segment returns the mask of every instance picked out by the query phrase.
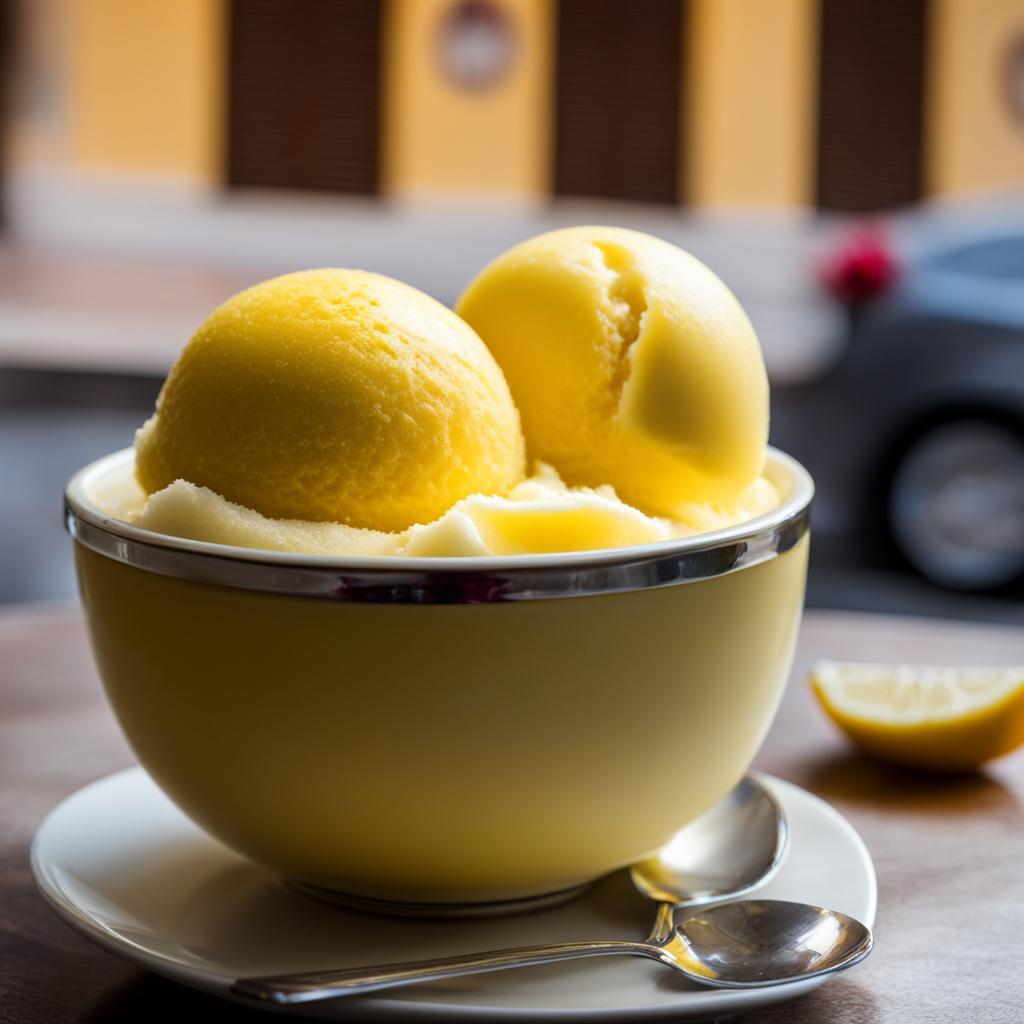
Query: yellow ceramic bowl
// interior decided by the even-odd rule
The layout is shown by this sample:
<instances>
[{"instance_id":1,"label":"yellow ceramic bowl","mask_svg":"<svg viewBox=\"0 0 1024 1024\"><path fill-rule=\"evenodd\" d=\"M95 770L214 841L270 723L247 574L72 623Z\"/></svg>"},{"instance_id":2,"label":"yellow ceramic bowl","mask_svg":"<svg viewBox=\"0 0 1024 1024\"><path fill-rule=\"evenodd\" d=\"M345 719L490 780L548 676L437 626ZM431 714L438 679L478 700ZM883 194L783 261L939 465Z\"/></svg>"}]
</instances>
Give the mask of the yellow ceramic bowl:
<instances>
[{"instance_id":1,"label":"yellow ceramic bowl","mask_svg":"<svg viewBox=\"0 0 1024 1024\"><path fill-rule=\"evenodd\" d=\"M770 724L789 670L805 585L811 480L802 466L772 451L767 472L785 497L778 509L750 523L683 540L596 552L483 559L328 559L179 540L132 527L103 513L96 502L131 477L132 452L123 451L85 467L68 484L65 504L99 674L122 727L144 767L189 817L227 844L295 881L375 899L443 903L500 901L565 890L644 857L724 795L744 773Z\"/></svg>"}]
</instances>

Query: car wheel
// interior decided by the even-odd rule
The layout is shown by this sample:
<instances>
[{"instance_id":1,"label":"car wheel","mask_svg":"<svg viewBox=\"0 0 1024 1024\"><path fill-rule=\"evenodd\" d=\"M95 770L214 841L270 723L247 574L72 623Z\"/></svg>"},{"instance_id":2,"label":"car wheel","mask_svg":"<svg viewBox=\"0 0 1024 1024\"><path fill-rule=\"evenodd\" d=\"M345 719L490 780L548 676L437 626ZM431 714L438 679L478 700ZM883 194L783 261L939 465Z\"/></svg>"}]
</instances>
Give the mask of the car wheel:
<instances>
[{"instance_id":1,"label":"car wheel","mask_svg":"<svg viewBox=\"0 0 1024 1024\"><path fill-rule=\"evenodd\" d=\"M925 578L948 588L974 592L995 590L1024 579L1024 419L992 412L933 418L905 436L890 470L885 519L891 539L904 559Z\"/></svg>"}]
</instances>

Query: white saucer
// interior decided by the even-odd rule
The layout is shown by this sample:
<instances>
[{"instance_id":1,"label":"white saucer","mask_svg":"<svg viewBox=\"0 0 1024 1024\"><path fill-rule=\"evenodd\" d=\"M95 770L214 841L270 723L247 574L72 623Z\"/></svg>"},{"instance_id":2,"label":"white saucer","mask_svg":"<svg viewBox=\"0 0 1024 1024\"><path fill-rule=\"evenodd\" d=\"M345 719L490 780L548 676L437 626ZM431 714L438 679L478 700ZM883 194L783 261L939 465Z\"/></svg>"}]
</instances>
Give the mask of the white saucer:
<instances>
[{"instance_id":1,"label":"white saucer","mask_svg":"<svg viewBox=\"0 0 1024 1024\"><path fill-rule=\"evenodd\" d=\"M32 869L43 896L70 925L110 952L172 980L224 998L236 976L362 965L557 940L642 937L652 919L652 908L633 890L625 872L611 876L577 900L549 910L503 919L450 921L389 919L347 911L311 900L284 887L275 877L211 839L180 812L138 767L91 784L61 803L40 826L32 848ZM733 991L697 988L661 966L630 959L598 959L483 975L401 989L375 996L305 1005L301 1013L339 1020L549 1020L680 1021L724 1016L799 996L823 982L819 979L770 988ZM876 880L870 856L852 826L827 804L790 783L767 779L789 818L790 848L785 864L758 895L824 905L873 924L876 907Z\"/></svg>"}]
</instances>

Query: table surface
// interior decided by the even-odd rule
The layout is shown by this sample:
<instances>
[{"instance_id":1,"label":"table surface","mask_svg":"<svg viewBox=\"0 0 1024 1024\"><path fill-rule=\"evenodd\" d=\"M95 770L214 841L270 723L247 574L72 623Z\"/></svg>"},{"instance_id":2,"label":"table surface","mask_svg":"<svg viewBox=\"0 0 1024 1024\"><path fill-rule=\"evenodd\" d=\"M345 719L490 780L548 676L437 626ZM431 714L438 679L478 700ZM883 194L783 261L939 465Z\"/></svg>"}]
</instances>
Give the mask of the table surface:
<instances>
[{"instance_id":1,"label":"table surface","mask_svg":"<svg viewBox=\"0 0 1024 1024\"><path fill-rule=\"evenodd\" d=\"M875 859L881 889L876 951L864 965L798 1001L733 1019L758 1024L932 1024L972 1021L1005 1024L1023 1019L1024 975L1020 965L1024 902L1024 751L975 774L941 779L882 767L855 754L816 707L806 685L807 666L813 658L976 664L1024 664L1024 629L853 614L810 612L805 617L793 677L777 720L756 765L819 794L841 810L859 830ZM216 1001L147 974L92 946L57 919L33 888L27 850L35 828L52 806L87 782L133 763L96 681L80 612L70 609L15 609L0 613L0 1018L7 1024L134 1021L175 1022L209 1011L220 1022L265 1021L267 1016Z\"/></svg>"}]
</instances>

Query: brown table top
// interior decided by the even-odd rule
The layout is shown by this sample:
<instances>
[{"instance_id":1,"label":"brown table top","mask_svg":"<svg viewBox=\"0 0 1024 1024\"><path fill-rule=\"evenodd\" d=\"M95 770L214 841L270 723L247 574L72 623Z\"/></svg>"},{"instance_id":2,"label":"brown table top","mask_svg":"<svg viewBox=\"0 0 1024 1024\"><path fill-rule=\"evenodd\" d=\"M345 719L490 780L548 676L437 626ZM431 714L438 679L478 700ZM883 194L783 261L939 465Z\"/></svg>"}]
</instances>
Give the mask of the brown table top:
<instances>
[{"instance_id":1,"label":"brown table top","mask_svg":"<svg viewBox=\"0 0 1024 1024\"><path fill-rule=\"evenodd\" d=\"M818 793L839 808L857 827L875 859L881 889L875 952L867 963L800 1000L734 1019L762 1024L940 1024L969 1021L1004 1024L1024 1020L1024 971L1021 967L1024 894L1024 751L975 774L951 778L921 776L879 766L854 754L813 703L805 682L807 664L816 657L892 661L1024 665L1024 629L812 611L805 617L793 680L777 721L758 760L758 766ZM99 950L59 921L32 887L27 852L33 831L50 808L84 783L130 764L133 760L106 707L91 662L80 614L75 610L15 609L0 613L0 1018L8 1024L133 1021L176 1022L208 1012L221 1022L269 1019L160 980Z\"/></svg>"}]
</instances>

